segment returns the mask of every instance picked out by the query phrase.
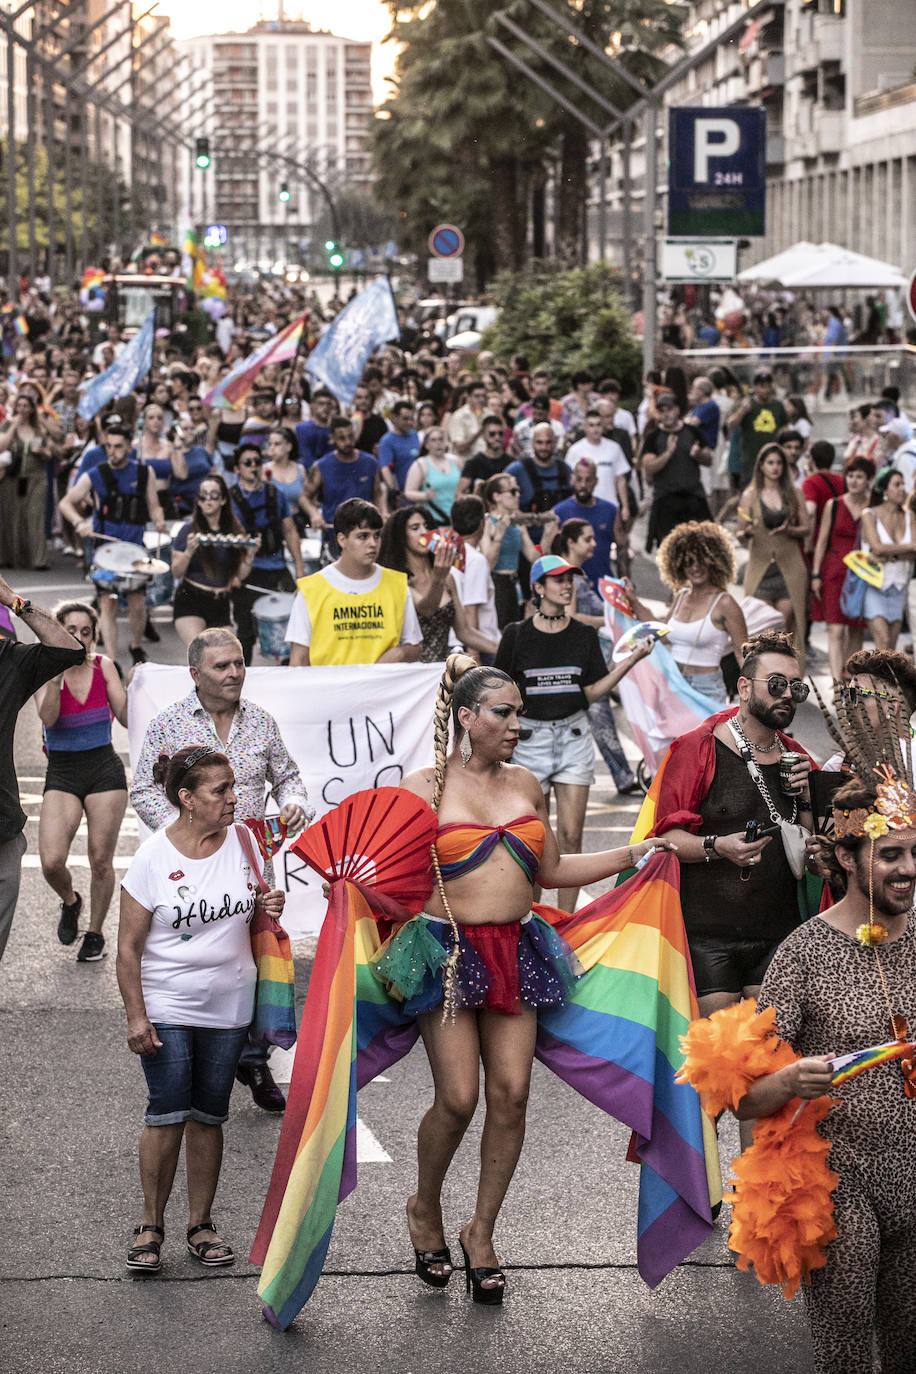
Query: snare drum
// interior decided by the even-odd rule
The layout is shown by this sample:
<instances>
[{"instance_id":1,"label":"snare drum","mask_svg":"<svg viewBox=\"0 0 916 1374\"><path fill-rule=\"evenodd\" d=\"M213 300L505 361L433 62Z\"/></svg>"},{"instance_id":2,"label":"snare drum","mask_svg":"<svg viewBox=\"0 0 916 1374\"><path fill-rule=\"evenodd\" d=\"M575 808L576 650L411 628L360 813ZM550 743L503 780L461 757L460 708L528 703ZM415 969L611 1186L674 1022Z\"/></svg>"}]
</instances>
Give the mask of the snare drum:
<instances>
[{"instance_id":1,"label":"snare drum","mask_svg":"<svg viewBox=\"0 0 916 1374\"><path fill-rule=\"evenodd\" d=\"M146 604L149 609L172 603L175 587L171 567L172 545L174 536L183 526L183 521L170 522L168 533L160 535L154 526L147 526L143 538L145 548L151 557L167 564L165 569L152 575L148 580L146 591Z\"/></svg>"},{"instance_id":2,"label":"snare drum","mask_svg":"<svg viewBox=\"0 0 916 1374\"><path fill-rule=\"evenodd\" d=\"M293 608L296 593L273 593L263 596L254 602L252 612L257 626L259 647L265 658L273 658L278 665L288 664L291 646L285 639L286 628Z\"/></svg>"}]
</instances>

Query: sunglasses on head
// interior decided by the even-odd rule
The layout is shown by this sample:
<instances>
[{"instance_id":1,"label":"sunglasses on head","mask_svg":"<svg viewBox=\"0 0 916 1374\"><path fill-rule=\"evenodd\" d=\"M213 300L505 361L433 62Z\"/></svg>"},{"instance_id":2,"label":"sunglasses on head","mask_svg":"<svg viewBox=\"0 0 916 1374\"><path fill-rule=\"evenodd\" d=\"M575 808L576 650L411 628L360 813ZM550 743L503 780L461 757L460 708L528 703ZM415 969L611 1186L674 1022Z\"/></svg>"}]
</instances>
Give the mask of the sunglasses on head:
<instances>
[{"instance_id":1,"label":"sunglasses on head","mask_svg":"<svg viewBox=\"0 0 916 1374\"><path fill-rule=\"evenodd\" d=\"M774 673L765 678L752 678L751 680L756 682L761 681L766 683L767 689L771 696L778 699L784 696L788 687L792 700L799 703L804 701L808 698L810 691L809 686L799 678L790 681L784 674Z\"/></svg>"},{"instance_id":2,"label":"sunglasses on head","mask_svg":"<svg viewBox=\"0 0 916 1374\"><path fill-rule=\"evenodd\" d=\"M842 686L840 690L843 699L850 705L855 705L859 697L864 698L869 698L887 702L893 702L896 706L900 706L900 698L892 692L864 688L854 685Z\"/></svg>"}]
</instances>

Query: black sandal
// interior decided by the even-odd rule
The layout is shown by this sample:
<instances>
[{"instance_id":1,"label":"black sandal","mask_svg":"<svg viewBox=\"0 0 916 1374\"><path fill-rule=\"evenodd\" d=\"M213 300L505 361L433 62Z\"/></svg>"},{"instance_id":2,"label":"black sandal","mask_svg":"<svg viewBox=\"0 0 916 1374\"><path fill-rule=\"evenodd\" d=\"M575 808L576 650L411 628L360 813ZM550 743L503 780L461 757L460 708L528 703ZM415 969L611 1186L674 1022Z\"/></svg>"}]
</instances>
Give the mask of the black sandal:
<instances>
[{"instance_id":1,"label":"black sandal","mask_svg":"<svg viewBox=\"0 0 916 1374\"><path fill-rule=\"evenodd\" d=\"M506 1286L505 1275L501 1268L484 1266L472 1268L470 1264L470 1258L464 1244L460 1241L465 1263L466 1292L471 1293L473 1288L473 1303L485 1305L502 1305ZM498 1279L499 1283L492 1287L483 1287L483 1280Z\"/></svg>"},{"instance_id":2,"label":"black sandal","mask_svg":"<svg viewBox=\"0 0 916 1374\"><path fill-rule=\"evenodd\" d=\"M414 1246L415 1264L415 1271L422 1281L430 1286L437 1288L443 1288L448 1285L453 1271L451 1255L448 1247L432 1251L419 1251ZM432 1271L432 1266L443 1266L448 1265L448 1273L437 1273Z\"/></svg>"},{"instance_id":3,"label":"black sandal","mask_svg":"<svg viewBox=\"0 0 916 1374\"><path fill-rule=\"evenodd\" d=\"M230 1246L220 1240L212 1241L200 1241L195 1244L192 1243L192 1237L202 1231L217 1231L211 1219L187 1229L187 1244L188 1252L201 1263L206 1266L214 1267L228 1265L234 1263L236 1257ZM220 1250L228 1252L220 1255L210 1255L213 1250Z\"/></svg>"},{"instance_id":4,"label":"black sandal","mask_svg":"<svg viewBox=\"0 0 916 1374\"><path fill-rule=\"evenodd\" d=\"M153 1274L159 1273L162 1268L162 1262L160 1254L161 1246L164 1241L164 1229L155 1224L142 1224L134 1228L133 1236L138 1236L143 1233L150 1232L158 1235L160 1240L131 1246L128 1251L126 1265L131 1271ZM151 1263L145 1262L141 1257L148 1254L155 1255L155 1262Z\"/></svg>"}]
</instances>

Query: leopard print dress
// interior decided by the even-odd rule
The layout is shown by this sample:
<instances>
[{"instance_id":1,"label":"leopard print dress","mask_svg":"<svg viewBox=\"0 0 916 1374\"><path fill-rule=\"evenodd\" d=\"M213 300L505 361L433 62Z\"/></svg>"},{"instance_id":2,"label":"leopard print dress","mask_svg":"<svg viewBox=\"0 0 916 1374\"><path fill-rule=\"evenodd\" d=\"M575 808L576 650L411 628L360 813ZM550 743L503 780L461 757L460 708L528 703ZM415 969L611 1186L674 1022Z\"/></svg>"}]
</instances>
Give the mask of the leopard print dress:
<instances>
[{"instance_id":1,"label":"leopard print dress","mask_svg":"<svg viewBox=\"0 0 916 1374\"><path fill-rule=\"evenodd\" d=\"M826 1267L813 1273L810 1288L803 1289L817 1374L873 1374L876 1343L882 1374L916 1373L916 1319L911 1304L916 1268L916 1100L905 1097L901 1067L893 1062L876 1067L832 1091L838 1102L818 1128L832 1143L828 1164L840 1175L834 1199L837 1238L829 1247ZM816 916L783 940L763 981L758 1006L775 1008L778 1032L802 1056L848 1053L893 1039L875 952ZM881 947L880 957L895 1012L906 1019L912 1036L916 1031L916 914L911 911L904 936Z\"/></svg>"}]
</instances>

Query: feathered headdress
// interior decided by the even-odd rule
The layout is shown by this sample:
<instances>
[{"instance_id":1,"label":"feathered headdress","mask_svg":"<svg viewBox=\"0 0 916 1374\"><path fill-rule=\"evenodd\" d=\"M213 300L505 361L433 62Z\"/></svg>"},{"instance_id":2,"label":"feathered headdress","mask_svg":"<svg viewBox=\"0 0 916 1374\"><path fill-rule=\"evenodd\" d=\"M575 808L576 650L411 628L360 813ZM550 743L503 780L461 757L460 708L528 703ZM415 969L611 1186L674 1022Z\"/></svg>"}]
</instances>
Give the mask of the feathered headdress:
<instances>
[{"instance_id":1,"label":"feathered headdress","mask_svg":"<svg viewBox=\"0 0 916 1374\"><path fill-rule=\"evenodd\" d=\"M865 783L877 774L879 779L874 810L861 807L850 810L833 808L833 825L836 838L880 837L892 830L916 828L916 793L913 786L911 751L900 733L900 713L904 701L890 694L882 697L874 720L868 716L866 701L867 691L834 681L833 692L836 719L829 713L816 686L813 690L829 733L843 751L854 773Z\"/></svg>"}]
</instances>

